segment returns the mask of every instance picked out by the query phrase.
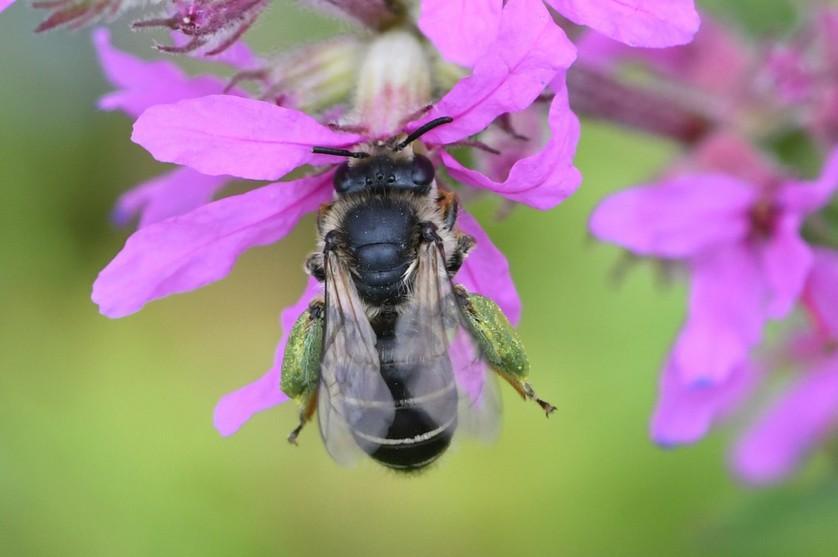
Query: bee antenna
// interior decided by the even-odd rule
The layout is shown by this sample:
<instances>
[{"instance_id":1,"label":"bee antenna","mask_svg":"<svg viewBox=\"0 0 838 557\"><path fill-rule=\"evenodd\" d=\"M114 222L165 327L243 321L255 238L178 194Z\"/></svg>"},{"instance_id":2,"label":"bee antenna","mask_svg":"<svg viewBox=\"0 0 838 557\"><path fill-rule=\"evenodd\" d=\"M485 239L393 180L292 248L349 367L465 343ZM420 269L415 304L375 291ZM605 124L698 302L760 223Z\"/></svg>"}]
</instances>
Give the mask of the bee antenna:
<instances>
[{"instance_id":1,"label":"bee antenna","mask_svg":"<svg viewBox=\"0 0 838 557\"><path fill-rule=\"evenodd\" d=\"M361 159L370 157L369 153L363 152L355 152L344 149L325 147L319 147L315 146L312 150L313 153L318 154L341 156L352 158Z\"/></svg>"},{"instance_id":2,"label":"bee antenna","mask_svg":"<svg viewBox=\"0 0 838 557\"><path fill-rule=\"evenodd\" d=\"M405 139L394 147L393 151L400 151L425 134L439 126L453 122L453 117L446 116L437 118L426 123L421 126L408 135Z\"/></svg>"}]
</instances>

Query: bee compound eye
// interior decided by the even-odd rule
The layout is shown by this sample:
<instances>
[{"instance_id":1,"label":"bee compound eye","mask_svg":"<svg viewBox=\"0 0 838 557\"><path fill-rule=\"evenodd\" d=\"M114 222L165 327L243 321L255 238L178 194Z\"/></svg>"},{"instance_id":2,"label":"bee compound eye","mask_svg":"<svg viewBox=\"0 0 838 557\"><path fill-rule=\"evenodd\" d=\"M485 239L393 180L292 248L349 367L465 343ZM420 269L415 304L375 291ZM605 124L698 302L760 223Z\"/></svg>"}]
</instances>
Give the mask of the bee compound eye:
<instances>
[{"instance_id":1,"label":"bee compound eye","mask_svg":"<svg viewBox=\"0 0 838 557\"><path fill-rule=\"evenodd\" d=\"M333 181L335 191L340 194L345 193L351 188L353 180L349 173L349 167L348 163L342 163L337 169L334 176Z\"/></svg>"},{"instance_id":2,"label":"bee compound eye","mask_svg":"<svg viewBox=\"0 0 838 557\"><path fill-rule=\"evenodd\" d=\"M414 184L424 186L430 185L435 176L435 170L432 162L426 157L422 155L416 155L412 163L412 171L411 178Z\"/></svg>"}]
</instances>

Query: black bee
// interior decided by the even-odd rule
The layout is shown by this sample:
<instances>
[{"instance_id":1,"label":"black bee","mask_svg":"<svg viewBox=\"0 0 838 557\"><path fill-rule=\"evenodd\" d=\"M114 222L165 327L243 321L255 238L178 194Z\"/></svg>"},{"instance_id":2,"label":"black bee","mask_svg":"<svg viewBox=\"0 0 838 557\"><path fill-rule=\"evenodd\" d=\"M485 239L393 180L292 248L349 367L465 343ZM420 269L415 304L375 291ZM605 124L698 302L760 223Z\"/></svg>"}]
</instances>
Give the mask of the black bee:
<instances>
[{"instance_id":1,"label":"black bee","mask_svg":"<svg viewBox=\"0 0 838 557\"><path fill-rule=\"evenodd\" d=\"M538 398L525 380L529 365L519 338L499 308L487 298L467 292L451 282L476 241L456 229L458 203L455 194L438 190L432 161L413 150L412 143L429 130L452 121L442 117L423 126L400 141L375 142L359 152L315 147L317 153L349 157L334 174L335 201L321 209L318 219L318 248L306 261L306 271L325 284L325 299L314 301L296 323L290 335L282 367L282 390L302 403L301 422L288 439L294 443L302 427L317 411L321 434L328 451L338 462L348 463L365 453L390 469L416 471L434 462L448 447L458 426L493 431L500 404L485 372L487 365L510 382L523 397L536 400L549 415L553 407Z\"/></svg>"}]
</instances>

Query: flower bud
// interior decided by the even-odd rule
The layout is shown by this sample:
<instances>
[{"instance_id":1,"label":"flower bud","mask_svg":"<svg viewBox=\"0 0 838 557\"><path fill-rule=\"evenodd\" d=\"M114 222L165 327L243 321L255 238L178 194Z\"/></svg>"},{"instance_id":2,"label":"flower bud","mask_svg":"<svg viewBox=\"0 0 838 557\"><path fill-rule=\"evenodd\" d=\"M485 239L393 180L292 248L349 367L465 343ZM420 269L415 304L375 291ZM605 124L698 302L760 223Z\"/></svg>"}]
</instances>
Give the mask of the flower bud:
<instances>
[{"instance_id":1,"label":"flower bud","mask_svg":"<svg viewBox=\"0 0 838 557\"><path fill-rule=\"evenodd\" d=\"M250 27L268 4L268 0L174 0L173 5L173 13L168 17L143 20L133 23L134 29L164 27L180 33L189 39L184 45L158 45L159 49L166 52L182 53L200 51L207 55L215 55L232 46Z\"/></svg>"},{"instance_id":2,"label":"flower bud","mask_svg":"<svg viewBox=\"0 0 838 557\"><path fill-rule=\"evenodd\" d=\"M355 107L358 122L368 127L370 136L377 137L389 135L399 130L407 120L431 101L431 66L423 46L415 36L405 31L395 30L378 35L370 45L362 63L358 80Z\"/></svg>"},{"instance_id":3,"label":"flower bud","mask_svg":"<svg viewBox=\"0 0 838 557\"><path fill-rule=\"evenodd\" d=\"M281 104L309 112L318 112L346 101L352 95L364 52L364 45L353 36L346 36L327 41L321 42L298 49L276 61L266 72L266 86L262 98L284 100Z\"/></svg>"}]
</instances>

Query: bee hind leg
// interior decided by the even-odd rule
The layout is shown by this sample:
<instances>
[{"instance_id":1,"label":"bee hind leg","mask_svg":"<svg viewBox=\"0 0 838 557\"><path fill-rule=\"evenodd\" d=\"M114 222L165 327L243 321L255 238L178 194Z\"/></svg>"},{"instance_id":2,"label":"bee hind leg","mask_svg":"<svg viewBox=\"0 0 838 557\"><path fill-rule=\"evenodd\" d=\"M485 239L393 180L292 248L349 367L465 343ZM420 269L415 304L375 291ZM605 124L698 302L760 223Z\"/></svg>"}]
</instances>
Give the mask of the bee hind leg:
<instances>
[{"instance_id":1,"label":"bee hind leg","mask_svg":"<svg viewBox=\"0 0 838 557\"><path fill-rule=\"evenodd\" d=\"M297 440L304 426L310 421L314 414L317 406L317 391L315 390L303 404L299 414L299 424L292 430L287 439L290 444L294 445L298 445Z\"/></svg>"},{"instance_id":2,"label":"bee hind leg","mask_svg":"<svg viewBox=\"0 0 838 557\"><path fill-rule=\"evenodd\" d=\"M281 391L301 403L300 422L287 438L289 442L296 445L297 439L304 426L312 417L316 408L317 391L320 379L320 362L323 350L325 326L325 306L323 300L315 299L297 320L291 330L285 349L281 370Z\"/></svg>"},{"instance_id":3,"label":"bee hind leg","mask_svg":"<svg viewBox=\"0 0 838 557\"><path fill-rule=\"evenodd\" d=\"M526 380L529 373L529 361L521 339L509 322L501 309L491 299L475 294L470 294L463 288L458 286L455 291L464 319L466 328L475 342L486 362L526 400L531 400L537 403L548 417L556 408L552 404L538 397L534 389Z\"/></svg>"},{"instance_id":4,"label":"bee hind leg","mask_svg":"<svg viewBox=\"0 0 838 557\"><path fill-rule=\"evenodd\" d=\"M538 397L535 391L529 382L517 378L504 373L499 373L503 379L507 381L520 395L525 400L531 400L538 404L548 418L556 409L556 407L547 401Z\"/></svg>"}]
</instances>

